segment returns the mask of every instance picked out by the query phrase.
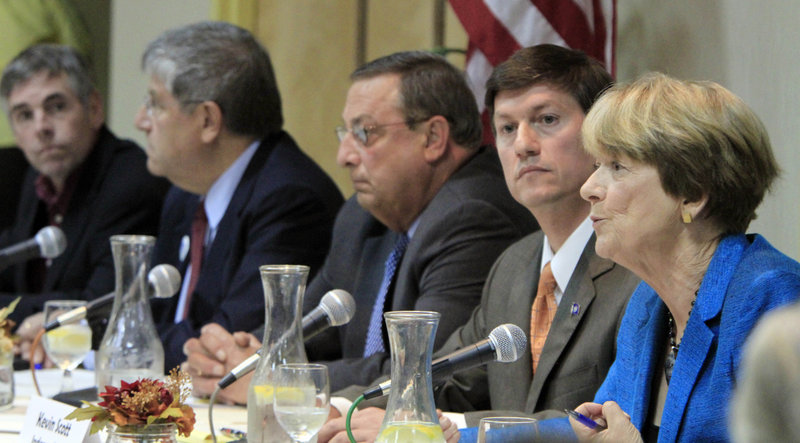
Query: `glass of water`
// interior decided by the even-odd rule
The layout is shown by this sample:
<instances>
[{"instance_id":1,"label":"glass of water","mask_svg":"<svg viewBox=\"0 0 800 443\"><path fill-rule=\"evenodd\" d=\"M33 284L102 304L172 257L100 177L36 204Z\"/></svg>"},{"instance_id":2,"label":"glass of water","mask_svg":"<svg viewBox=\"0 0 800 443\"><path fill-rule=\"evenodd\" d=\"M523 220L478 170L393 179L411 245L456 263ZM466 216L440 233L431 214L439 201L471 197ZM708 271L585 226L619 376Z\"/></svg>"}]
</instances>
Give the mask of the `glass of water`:
<instances>
[{"instance_id":1,"label":"glass of water","mask_svg":"<svg viewBox=\"0 0 800 443\"><path fill-rule=\"evenodd\" d=\"M523 417L486 417L480 419L478 431L477 443L505 443L528 442L535 441L538 436L538 422L536 419Z\"/></svg>"},{"instance_id":2,"label":"glass of water","mask_svg":"<svg viewBox=\"0 0 800 443\"><path fill-rule=\"evenodd\" d=\"M73 390L72 372L85 358L91 350L91 330L86 320L84 319L77 322L61 326L46 333L43 339L44 348L51 361L63 371L60 392L65 392ZM87 302L80 300L53 300L45 302L45 324L54 320L60 315L77 308L86 306Z\"/></svg>"},{"instance_id":3,"label":"glass of water","mask_svg":"<svg viewBox=\"0 0 800 443\"><path fill-rule=\"evenodd\" d=\"M330 388L327 367L321 364L313 364L302 363L279 365L274 376L274 413L281 426L294 441L302 443L309 442L319 431L328 418L330 405Z\"/></svg>"}]
</instances>

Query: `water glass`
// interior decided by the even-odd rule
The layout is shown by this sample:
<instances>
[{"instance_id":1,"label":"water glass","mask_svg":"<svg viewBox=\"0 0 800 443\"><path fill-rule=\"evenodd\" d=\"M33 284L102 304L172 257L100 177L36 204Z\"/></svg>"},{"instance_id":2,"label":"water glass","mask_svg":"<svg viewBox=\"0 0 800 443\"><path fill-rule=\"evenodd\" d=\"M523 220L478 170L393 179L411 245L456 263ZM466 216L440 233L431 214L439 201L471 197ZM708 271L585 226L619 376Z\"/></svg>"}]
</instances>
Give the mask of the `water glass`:
<instances>
[{"instance_id":1,"label":"water glass","mask_svg":"<svg viewBox=\"0 0 800 443\"><path fill-rule=\"evenodd\" d=\"M538 436L538 422L536 419L524 417L487 417L481 419L479 423L477 443L499 443L530 442L534 441Z\"/></svg>"},{"instance_id":2,"label":"water glass","mask_svg":"<svg viewBox=\"0 0 800 443\"><path fill-rule=\"evenodd\" d=\"M91 339L92 333L87 321L84 319L77 322L61 326L46 333L43 340L44 349L51 361L63 371L60 393L73 390L72 372L85 358L91 350ZM53 300L45 302L45 325L54 320L60 315L77 308L86 306L87 302L82 300Z\"/></svg>"},{"instance_id":3,"label":"water glass","mask_svg":"<svg viewBox=\"0 0 800 443\"><path fill-rule=\"evenodd\" d=\"M311 440L319 431L327 419L330 405L330 387L327 369L326 365L318 364L299 363L279 365L274 378L274 413L280 425L295 442L305 443Z\"/></svg>"}]
</instances>

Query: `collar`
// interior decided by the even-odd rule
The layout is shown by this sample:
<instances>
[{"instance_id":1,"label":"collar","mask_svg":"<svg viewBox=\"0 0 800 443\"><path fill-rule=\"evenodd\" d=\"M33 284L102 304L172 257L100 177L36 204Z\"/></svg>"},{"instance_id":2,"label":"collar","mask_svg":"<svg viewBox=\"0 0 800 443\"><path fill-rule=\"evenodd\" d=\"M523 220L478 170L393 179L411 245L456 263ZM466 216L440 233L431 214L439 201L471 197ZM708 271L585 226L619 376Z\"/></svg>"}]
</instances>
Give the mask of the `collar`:
<instances>
[{"instance_id":1,"label":"collar","mask_svg":"<svg viewBox=\"0 0 800 443\"><path fill-rule=\"evenodd\" d=\"M205 209L208 222L207 240L206 244L213 240L218 226L225 213L234 193L259 145L260 141L256 140L250 145L212 185L204 198Z\"/></svg>"},{"instance_id":2,"label":"collar","mask_svg":"<svg viewBox=\"0 0 800 443\"><path fill-rule=\"evenodd\" d=\"M38 198L45 204L48 214L49 222L51 225L60 226L64 215L68 210L70 201L78 182L84 168L84 164L80 164L68 177L60 193L56 191L55 186L50 178L40 173L34 183L35 191Z\"/></svg>"},{"instance_id":3,"label":"collar","mask_svg":"<svg viewBox=\"0 0 800 443\"><path fill-rule=\"evenodd\" d=\"M549 261L551 264L551 269L557 284L556 291L556 298L559 303L561 297L570 280L580 258L593 233L591 220L587 217L571 234L559 250L554 253L551 248L549 241L545 234L542 251L542 258L540 266L540 272Z\"/></svg>"}]
</instances>

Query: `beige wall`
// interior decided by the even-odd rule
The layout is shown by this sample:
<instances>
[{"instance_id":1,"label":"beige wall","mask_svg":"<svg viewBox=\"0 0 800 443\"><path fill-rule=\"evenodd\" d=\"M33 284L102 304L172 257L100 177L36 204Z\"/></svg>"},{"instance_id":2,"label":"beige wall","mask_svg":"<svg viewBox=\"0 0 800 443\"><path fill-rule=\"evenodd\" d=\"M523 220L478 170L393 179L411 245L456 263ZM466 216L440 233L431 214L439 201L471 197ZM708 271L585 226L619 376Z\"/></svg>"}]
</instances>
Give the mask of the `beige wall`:
<instances>
[{"instance_id":1,"label":"beige wall","mask_svg":"<svg viewBox=\"0 0 800 443\"><path fill-rule=\"evenodd\" d=\"M795 0L742 1L738 0L619 0L617 77L625 81L647 70L659 70L684 78L716 80L738 94L758 112L770 132L777 157L785 173L767 200L750 230L763 233L774 244L793 258L800 258L800 207L795 194L800 188L800 151L794 146L800 135L800 88L797 84L800 74L800 11ZM261 38L272 54L284 103L286 126L303 148L332 174L346 194L351 193L346 174L335 165L336 140L332 129L340 123L340 113L348 83L347 75L354 68L356 0L260 0L263 13L259 25ZM110 80L112 128L126 136L137 134L132 125L133 114L144 96L144 80L138 70L139 57L147 41L166 28L208 17L209 0L115 0L112 4ZM370 0L367 59L398 50L431 48L433 0ZM446 45L464 48L464 33L448 8ZM451 57L455 64L464 63L460 55Z\"/></svg>"}]
</instances>

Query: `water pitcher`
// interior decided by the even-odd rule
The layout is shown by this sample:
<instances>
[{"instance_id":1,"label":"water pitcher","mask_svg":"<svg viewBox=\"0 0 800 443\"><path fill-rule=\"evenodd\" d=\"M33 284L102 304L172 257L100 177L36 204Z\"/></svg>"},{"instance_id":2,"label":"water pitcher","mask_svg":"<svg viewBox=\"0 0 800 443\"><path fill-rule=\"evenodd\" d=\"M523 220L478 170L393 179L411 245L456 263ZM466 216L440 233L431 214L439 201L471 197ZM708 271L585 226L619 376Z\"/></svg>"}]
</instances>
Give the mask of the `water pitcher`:
<instances>
[{"instance_id":1,"label":"water pitcher","mask_svg":"<svg viewBox=\"0 0 800 443\"><path fill-rule=\"evenodd\" d=\"M392 384L385 416L376 443L412 443L445 442L439 423L434 405L431 375L431 357L435 333L440 316L438 312L416 311L392 311L384 314L389 336L391 351L391 378Z\"/></svg>"},{"instance_id":2,"label":"water pitcher","mask_svg":"<svg viewBox=\"0 0 800 443\"><path fill-rule=\"evenodd\" d=\"M248 415L248 429L247 439L249 443L284 442L291 443L291 439L278 423L273 411L273 396L274 392L272 380L278 365L286 363L307 363L302 334L302 313L303 299L309 267L297 265L266 265L259 268L263 284L265 300L265 325L260 358L249 387L247 407Z\"/></svg>"},{"instance_id":3,"label":"water pitcher","mask_svg":"<svg viewBox=\"0 0 800 443\"><path fill-rule=\"evenodd\" d=\"M116 274L115 298L109 322L96 356L96 377L98 388L101 392L106 385L120 386L120 380L132 382L141 377L164 378L164 351L154 323L148 297L148 275L155 238L150 236L126 235L117 235L110 238Z\"/></svg>"}]
</instances>

